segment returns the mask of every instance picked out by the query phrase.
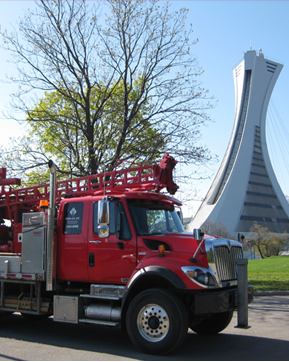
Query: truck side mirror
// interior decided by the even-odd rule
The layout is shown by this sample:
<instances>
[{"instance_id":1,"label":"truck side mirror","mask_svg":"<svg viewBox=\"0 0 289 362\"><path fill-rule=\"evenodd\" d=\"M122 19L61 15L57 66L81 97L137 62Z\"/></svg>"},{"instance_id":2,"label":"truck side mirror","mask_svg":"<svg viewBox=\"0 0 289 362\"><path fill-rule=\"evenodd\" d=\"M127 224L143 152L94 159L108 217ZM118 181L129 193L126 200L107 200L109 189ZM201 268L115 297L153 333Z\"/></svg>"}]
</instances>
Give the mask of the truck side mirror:
<instances>
[{"instance_id":1,"label":"truck side mirror","mask_svg":"<svg viewBox=\"0 0 289 362\"><path fill-rule=\"evenodd\" d=\"M238 241L243 244L245 240L245 236L241 233L238 233Z\"/></svg>"},{"instance_id":2,"label":"truck side mirror","mask_svg":"<svg viewBox=\"0 0 289 362\"><path fill-rule=\"evenodd\" d=\"M110 234L110 230L108 225L101 225L99 226L98 227L98 237L101 238L108 238L109 234Z\"/></svg>"},{"instance_id":3,"label":"truck side mirror","mask_svg":"<svg viewBox=\"0 0 289 362\"><path fill-rule=\"evenodd\" d=\"M195 229L193 230L194 238L196 241L201 240L203 235L201 231L201 229Z\"/></svg>"},{"instance_id":4,"label":"truck side mirror","mask_svg":"<svg viewBox=\"0 0 289 362\"><path fill-rule=\"evenodd\" d=\"M110 223L110 216L109 205L109 201L106 200L102 200L98 202L98 225L103 226L108 226Z\"/></svg>"},{"instance_id":5,"label":"truck side mirror","mask_svg":"<svg viewBox=\"0 0 289 362\"><path fill-rule=\"evenodd\" d=\"M98 237L101 238L106 238L108 237L110 232L109 228L110 220L110 205L108 200L102 200L98 202Z\"/></svg>"}]
</instances>

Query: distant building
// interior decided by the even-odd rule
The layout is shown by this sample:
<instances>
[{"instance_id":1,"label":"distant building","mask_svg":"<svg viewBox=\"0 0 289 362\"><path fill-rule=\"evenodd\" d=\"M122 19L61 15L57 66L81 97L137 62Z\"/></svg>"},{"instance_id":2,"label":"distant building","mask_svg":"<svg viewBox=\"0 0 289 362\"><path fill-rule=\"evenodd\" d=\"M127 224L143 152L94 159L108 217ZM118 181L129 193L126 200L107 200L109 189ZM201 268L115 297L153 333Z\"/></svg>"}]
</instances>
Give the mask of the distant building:
<instances>
[{"instance_id":1,"label":"distant building","mask_svg":"<svg viewBox=\"0 0 289 362\"><path fill-rule=\"evenodd\" d=\"M269 101L274 87L283 65L266 59L261 51L257 56L255 51L247 51L244 56L244 60L233 70L235 89L235 123L229 144L225 156L214 181L195 217L188 227L189 232L200 227L207 220L217 224L221 221L230 233L235 235L239 232L248 233L254 221L272 231L278 233L289 232L289 205L277 181L269 159L265 134L266 115Z\"/></svg>"}]
</instances>

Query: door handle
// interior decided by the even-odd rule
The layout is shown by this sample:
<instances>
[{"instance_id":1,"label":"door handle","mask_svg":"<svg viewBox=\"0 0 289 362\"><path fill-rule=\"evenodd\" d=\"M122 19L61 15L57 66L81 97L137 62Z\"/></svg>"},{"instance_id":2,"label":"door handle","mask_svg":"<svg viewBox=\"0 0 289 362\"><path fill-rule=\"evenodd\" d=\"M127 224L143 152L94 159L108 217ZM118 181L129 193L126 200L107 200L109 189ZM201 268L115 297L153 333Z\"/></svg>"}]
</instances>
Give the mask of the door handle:
<instances>
[{"instance_id":1,"label":"door handle","mask_svg":"<svg viewBox=\"0 0 289 362\"><path fill-rule=\"evenodd\" d=\"M89 265L90 267L94 267L95 265L95 254L93 253L89 253Z\"/></svg>"},{"instance_id":2,"label":"door handle","mask_svg":"<svg viewBox=\"0 0 289 362\"><path fill-rule=\"evenodd\" d=\"M98 244L103 242L100 240L93 240L91 241L88 242L91 243Z\"/></svg>"}]
</instances>

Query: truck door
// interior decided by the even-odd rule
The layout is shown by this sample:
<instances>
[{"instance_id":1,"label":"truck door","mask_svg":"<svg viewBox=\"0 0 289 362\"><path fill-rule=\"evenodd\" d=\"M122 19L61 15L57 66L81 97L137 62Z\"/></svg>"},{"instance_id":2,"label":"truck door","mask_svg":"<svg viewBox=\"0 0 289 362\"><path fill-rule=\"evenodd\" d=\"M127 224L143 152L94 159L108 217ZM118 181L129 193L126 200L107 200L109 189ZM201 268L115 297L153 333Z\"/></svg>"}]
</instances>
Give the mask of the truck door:
<instances>
[{"instance_id":1,"label":"truck door","mask_svg":"<svg viewBox=\"0 0 289 362\"><path fill-rule=\"evenodd\" d=\"M93 282L122 283L126 283L136 266L136 238L133 234L130 228L124 205L121 201L112 201L110 204L110 236L106 239L98 237L98 202L94 202L91 206L91 210L90 217L92 222L88 234L88 270L89 280Z\"/></svg>"},{"instance_id":2,"label":"truck door","mask_svg":"<svg viewBox=\"0 0 289 362\"><path fill-rule=\"evenodd\" d=\"M88 280L86 261L87 251L87 230L88 226L87 224L90 206L88 202L82 202L77 199L73 200L69 199L63 201L60 207L60 221L58 227L58 242L57 249L58 247L57 264L57 275L59 279L68 280Z\"/></svg>"}]
</instances>

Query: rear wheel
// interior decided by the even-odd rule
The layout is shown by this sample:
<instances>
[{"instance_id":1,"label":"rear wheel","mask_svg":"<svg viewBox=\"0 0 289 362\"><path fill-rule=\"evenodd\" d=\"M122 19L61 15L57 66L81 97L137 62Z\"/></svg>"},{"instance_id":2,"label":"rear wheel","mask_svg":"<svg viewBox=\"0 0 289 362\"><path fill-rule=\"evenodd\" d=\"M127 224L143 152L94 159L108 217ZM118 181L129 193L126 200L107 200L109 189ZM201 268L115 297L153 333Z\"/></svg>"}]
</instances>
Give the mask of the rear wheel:
<instances>
[{"instance_id":1,"label":"rear wheel","mask_svg":"<svg viewBox=\"0 0 289 362\"><path fill-rule=\"evenodd\" d=\"M199 334L208 335L213 335L218 333L225 329L230 323L233 315L233 311L229 311L221 313L215 314L214 314L204 319L199 323L190 327L193 331Z\"/></svg>"},{"instance_id":2,"label":"rear wheel","mask_svg":"<svg viewBox=\"0 0 289 362\"><path fill-rule=\"evenodd\" d=\"M146 353L153 354L166 354L170 352L181 344L186 336L188 328L188 320L187 313L183 304L179 298L169 291L161 289L151 289L142 292L133 299L128 309L126 320L127 330L130 338L134 345Z\"/></svg>"}]
</instances>

